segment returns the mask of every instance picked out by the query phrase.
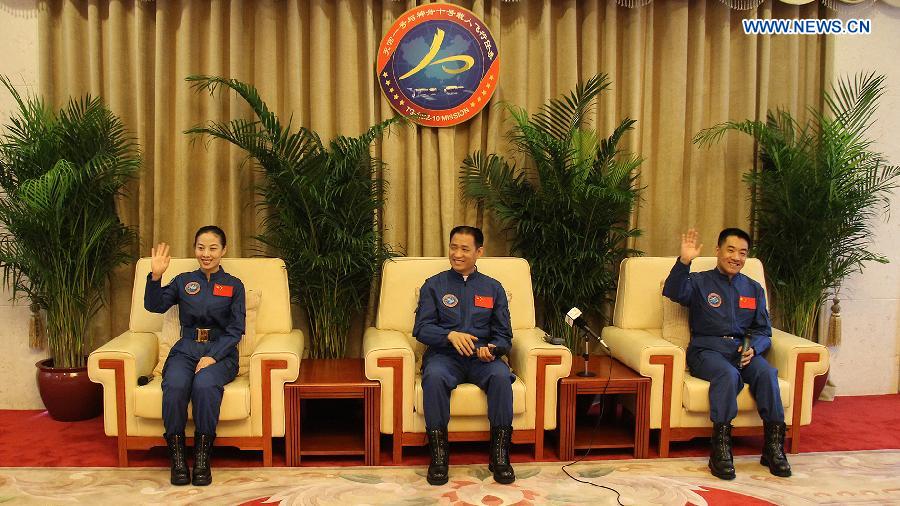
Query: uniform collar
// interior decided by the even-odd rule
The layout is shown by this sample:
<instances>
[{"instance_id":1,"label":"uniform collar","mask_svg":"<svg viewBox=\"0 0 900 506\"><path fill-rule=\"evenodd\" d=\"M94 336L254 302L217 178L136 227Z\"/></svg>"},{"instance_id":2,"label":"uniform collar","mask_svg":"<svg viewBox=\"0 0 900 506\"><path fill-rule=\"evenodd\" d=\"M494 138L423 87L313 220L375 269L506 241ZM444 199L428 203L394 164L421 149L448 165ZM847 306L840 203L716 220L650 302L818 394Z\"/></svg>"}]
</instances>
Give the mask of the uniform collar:
<instances>
[{"instance_id":1,"label":"uniform collar","mask_svg":"<svg viewBox=\"0 0 900 506\"><path fill-rule=\"evenodd\" d=\"M209 279L211 283L213 281L219 280L226 276L226 272L220 263L219 270L211 274ZM198 268L195 272L197 275L205 279L206 279L206 276L202 269Z\"/></svg>"},{"instance_id":2,"label":"uniform collar","mask_svg":"<svg viewBox=\"0 0 900 506\"><path fill-rule=\"evenodd\" d=\"M719 270L718 265L712 269L712 270L720 279L728 283L733 284L737 282L739 278L743 276L743 272L739 272L732 277L734 278L729 279L727 274L724 273Z\"/></svg>"},{"instance_id":3,"label":"uniform collar","mask_svg":"<svg viewBox=\"0 0 900 506\"><path fill-rule=\"evenodd\" d=\"M472 273L468 275L467 279L464 279L462 275L453 269L452 268L448 270L449 276L453 279L463 282L475 279L479 276L479 272L476 264L475 269Z\"/></svg>"}]
</instances>

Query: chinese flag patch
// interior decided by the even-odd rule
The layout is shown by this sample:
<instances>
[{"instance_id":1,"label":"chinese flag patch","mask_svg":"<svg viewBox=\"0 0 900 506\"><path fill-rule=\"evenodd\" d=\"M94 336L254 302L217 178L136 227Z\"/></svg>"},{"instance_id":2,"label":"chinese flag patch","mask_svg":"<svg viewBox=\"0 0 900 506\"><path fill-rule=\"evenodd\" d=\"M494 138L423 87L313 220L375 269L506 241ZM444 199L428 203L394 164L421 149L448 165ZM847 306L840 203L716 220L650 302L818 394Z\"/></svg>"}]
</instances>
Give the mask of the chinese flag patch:
<instances>
[{"instance_id":1,"label":"chinese flag patch","mask_svg":"<svg viewBox=\"0 0 900 506\"><path fill-rule=\"evenodd\" d=\"M493 308L493 298L486 296L475 295L474 302L476 307L489 308Z\"/></svg>"},{"instance_id":2,"label":"chinese flag patch","mask_svg":"<svg viewBox=\"0 0 900 506\"><path fill-rule=\"evenodd\" d=\"M213 291L213 295L216 296L233 297L233 286L226 285L214 284Z\"/></svg>"},{"instance_id":3,"label":"chinese flag patch","mask_svg":"<svg viewBox=\"0 0 900 506\"><path fill-rule=\"evenodd\" d=\"M740 296L739 301L739 308L744 309L748 309L755 310L757 306L756 305L756 298L750 297Z\"/></svg>"}]
</instances>

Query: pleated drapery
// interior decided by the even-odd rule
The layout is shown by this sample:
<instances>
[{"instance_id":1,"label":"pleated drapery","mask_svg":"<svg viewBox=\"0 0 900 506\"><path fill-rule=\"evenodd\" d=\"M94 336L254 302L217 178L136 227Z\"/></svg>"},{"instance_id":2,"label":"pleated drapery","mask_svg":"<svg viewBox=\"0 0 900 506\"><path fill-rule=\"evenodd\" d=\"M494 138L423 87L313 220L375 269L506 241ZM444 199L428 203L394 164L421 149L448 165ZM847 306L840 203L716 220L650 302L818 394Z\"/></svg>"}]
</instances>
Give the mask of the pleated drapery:
<instances>
[{"instance_id":1,"label":"pleated drapery","mask_svg":"<svg viewBox=\"0 0 900 506\"><path fill-rule=\"evenodd\" d=\"M388 201L380 221L387 241L408 255L444 255L449 231L456 223L476 224L486 229L488 255L508 255L505 233L494 220L462 200L458 180L462 158L476 150L509 154L505 134L511 122L498 102L505 101L534 111L549 98L570 91L577 82L602 71L609 74L613 87L596 102L594 125L607 133L625 116L638 120L623 145L644 157L640 182L645 189L633 222L645 232L634 246L652 255L677 255L679 231L689 226L698 227L710 254L719 228L748 225L749 193L740 176L753 166L753 141L734 133L713 149L699 149L690 142L696 131L727 119L761 118L769 108L784 107L803 118L806 107L820 105L823 83L829 82L829 45L825 36L751 36L743 34L741 18L818 18L827 13L817 2L801 6L768 1L755 10L734 12L717 0L658 1L639 9L628 9L604 0L503 2L499 0L452 1L475 12L490 27L501 54L500 84L491 103L474 120L449 129L412 127L394 130L377 148L387 165ZM214 223L227 230L229 255L254 255L260 220L255 203L253 166L240 151L220 141L195 140L181 133L195 124L250 115L233 94L197 94L183 79L193 73L233 77L258 87L264 100L283 119L318 132L325 140L337 134L358 135L371 124L394 115L375 82L376 52L383 33L403 11L424 2L381 0L170 0L151 2L128 0L44 0L39 4L40 90L53 105L87 92L101 96L133 131L142 149L144 169L119 206L124 220L139 230L142 256L158 241L170 242L177 256L192 256L193 233L199 226ZM98 319L95 331L107 339L127 327L132 273L123 269L112 286L109 313Z\"/></svg>"}]
</instances>

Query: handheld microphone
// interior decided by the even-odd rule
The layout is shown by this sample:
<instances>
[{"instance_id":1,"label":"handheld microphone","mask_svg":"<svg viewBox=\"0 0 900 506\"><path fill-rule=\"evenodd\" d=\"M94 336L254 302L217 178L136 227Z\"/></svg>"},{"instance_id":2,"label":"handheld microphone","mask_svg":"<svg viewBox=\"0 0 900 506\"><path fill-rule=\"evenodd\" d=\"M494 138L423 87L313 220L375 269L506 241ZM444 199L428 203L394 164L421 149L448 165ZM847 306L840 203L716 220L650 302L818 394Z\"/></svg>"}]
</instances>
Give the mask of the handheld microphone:
<instances>
[{"instance_id":1,"label":"handheld microphone","mask_svg":"<svg viewBox=\"0 0 900 506\"><path fill-rule=\"evenodd\" d=\"M576 307L571 308L565 316L565 323L571 327L577 328L586 333L599 342L608 353L610 349L603 339L591 329L585 319L581 310Z\"/></svg>"},{"instance_id":2,"label":"handheld microphone","mask_svg":"<svg viewBox=\"0 0 900 506\"><path fill-rule=\"evenodd\" d=\"M742 362L742 357L743 355L750 346L750 334L745 334L745 335L742 342L741 355L741 359L740 359ZM743 369L743 365L739 363L739 369Z\"/></svg>"},{"instance_id":3,"label":"handheld microphone","mask_svg":"<svg viewBox=\"0 0 900 506\"><path fill-rule=\"evenodd\" d=\"M142 386L146 385L151 381L153 376L151 375L149 376L139 376L137 380L137 382L138 386Z\"/></svg>"}]
</instances>

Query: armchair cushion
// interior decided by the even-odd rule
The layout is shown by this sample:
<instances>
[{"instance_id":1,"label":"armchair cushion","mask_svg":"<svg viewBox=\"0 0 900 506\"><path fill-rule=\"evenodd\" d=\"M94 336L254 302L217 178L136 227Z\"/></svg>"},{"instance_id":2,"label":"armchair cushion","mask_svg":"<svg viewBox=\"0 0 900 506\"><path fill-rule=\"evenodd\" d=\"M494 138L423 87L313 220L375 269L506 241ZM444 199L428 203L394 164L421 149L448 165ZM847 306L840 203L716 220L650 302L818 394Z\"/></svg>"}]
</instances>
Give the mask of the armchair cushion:
<instances>
[{"instance_id":1,"label":"armchair cushion","mask_svg":"<svg viewBox=\"0 0 900 506\"><path fill-rule=\"evenodd\" d=\"M153 376L158 378L161 377L165 362L172 347L180 338L180 316L179 307L176 303L164 314L162 328L158 335L158 359L153 371Z\"/></svg>"},{"instance_id":2,"label":"armchair cushion","mask_svg":"<svg viewBox=\"0 0 900 506\"><path fill-rule=\"evenodd\" d=\"M450 411L455 416L486 416L488 411L487 396L478 386L468 383L459 384L452 392L450 399ZM512 385L513 391L513 415L524 414L526 409L525 383L517 376ZM424 414L423 391L421 381L415 381L415 401L414 408L417 413Z\"/></svg>"},{"instance_id":3,"label":"armchair cushion","mask_svg":"<svg viewBox=\"0 0 900 506\"><path fill-rule=\"evenodd\" d=\"M709 395L709 382L692 376L685 372L682 393L682 398L683 406L686 411L695 412L706 413L710 412ZM750 392L749 386L745 386L737 397L738 411L756 411L756 404ZM783 408L789 408L792 396L790 384L785 380L779 377L778 380L782 404Z\"/></svg>"},{"instance_id":4,"label":"armchair cushion","mask_svg":"<svg viewBox=\"0 0 900 506\"><path fill-rule=\"evenodd\" d=\"M240 376L225 385L219 420L244 420L250 416L250 392L248 376ZM151 383L135 388L135 416L156 419L162 419L162 377L154 377ZM188 411L188 418L192 420L192 408L189 404Z\"/></svg>"},{"instance_id":5,"label":"armchair cushion","mask_svg":"<svg viewBox=\"0 0 900 506\"><path fill-rule=\"evenodd\" d=\"M688 308L681 305L660 294L663 309L662 318L662 338L686 351L689 344L691 335L689 321L689 312Z\"/></svg>"},{"instance_id":6,"label":"armchair cushion","mask_svg":"<svg viewBox=\"0 0 900 506\"><path fill-rule=\"evenodd\" d=\"M257 335L256 328L258 311L261 304L262 291L256 290L247 290L245 300L246 309L245 328L245 332L238 344L239 360L239 367L238 376L245 376L249 373L250 365L250 358L256 348L257 342Z\"/></svg>"}]
</instances>

